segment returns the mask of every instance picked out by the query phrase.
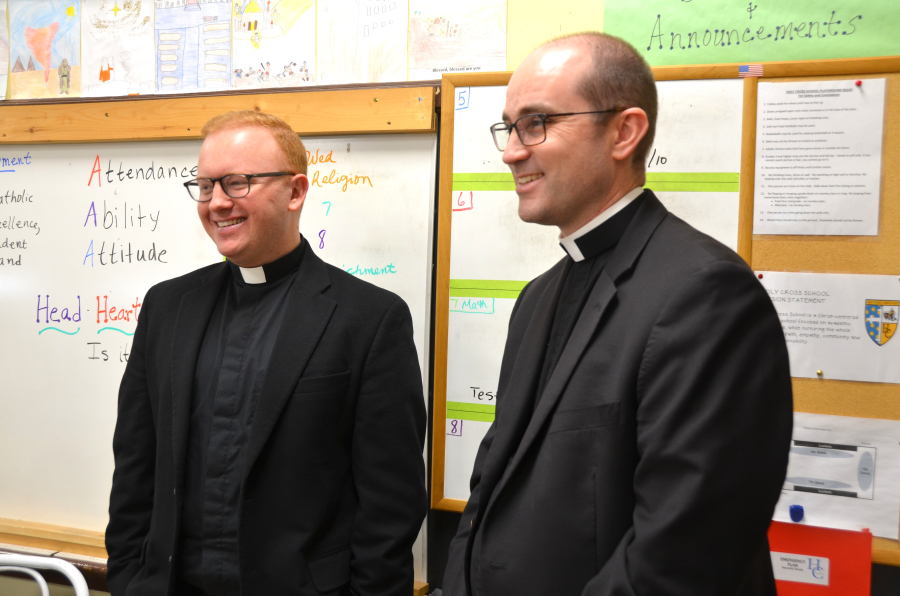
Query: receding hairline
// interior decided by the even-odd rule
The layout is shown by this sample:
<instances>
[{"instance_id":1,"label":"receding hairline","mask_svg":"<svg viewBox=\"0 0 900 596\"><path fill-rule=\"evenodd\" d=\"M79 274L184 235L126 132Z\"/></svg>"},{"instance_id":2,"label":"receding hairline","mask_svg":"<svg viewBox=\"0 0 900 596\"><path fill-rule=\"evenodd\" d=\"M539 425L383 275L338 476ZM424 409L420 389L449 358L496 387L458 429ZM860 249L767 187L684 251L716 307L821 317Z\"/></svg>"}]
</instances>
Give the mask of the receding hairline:
<instances>
[{"instance_id":1,"label":"receding hairline","mask_svg":"<svg viewBox=\"0 0 900 596\"><path fill-rule=\"evenodd\" d=\"M577 86L580 94L599 110L628 107L641 108L647 116L648 130L635 149L633 163L643 172L643 158L647 155L655 137L658 108L658 95L654 76L651 68L644 57L629 43L621 38L600 32L584 31L557 37L536 48L535 53L545 49L562 48L583 48L587 53L588 63Z\"/></svg>"},{"instance_id":2,"label":"receding hairline","mask_svg":"<svg viewBox=\"0 0 900 596\"><path fill-rule=\"evenodd\" d=\"M599 32L578 32L555 37L535 49L551 48L561 46L580 46L590 51L589 66L586 75L590 72L590 68L595 67L596 51L603 55L611 55L617 52L625 52L640 57L631 45L617 37Z\"/></svg>"}]
</instances>

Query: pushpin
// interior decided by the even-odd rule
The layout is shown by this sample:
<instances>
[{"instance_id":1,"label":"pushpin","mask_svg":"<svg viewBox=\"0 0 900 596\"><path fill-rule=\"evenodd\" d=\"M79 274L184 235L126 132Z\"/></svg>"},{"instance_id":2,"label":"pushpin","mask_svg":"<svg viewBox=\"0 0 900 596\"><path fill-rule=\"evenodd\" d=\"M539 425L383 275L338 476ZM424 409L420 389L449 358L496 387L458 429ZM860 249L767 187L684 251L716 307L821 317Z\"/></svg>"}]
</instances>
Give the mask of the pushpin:
<instances>
[{"instance_id":1,"label":"pushpin","mask_svg":"<svg viewBox=\"0 0 900 596\"><path fill-rule=\"evenodd\" d=\"M861 80L857 80L855 83L855 85L859 87L860 86L862 85L862 81Z\"/></svg>"},{"instance_id":2,"label":"pushpin","mask_svg":"<svg viewBox=\"0 0 900 596\"><path fill-rule=\"evenodd\" d=\"M761 279L763 279L763 275L761 272L759 275L758 273L758 278Z\"/></svg>"},{"instance_id":3,"label":"pushpin","mask_svg":"<svg viewBox=\"0 0 900 596\"><path fill-rule=\"evenodd\" d=\"M804 509L802 505L789 505L789 513L790 517L793 522L799 522L803 519L804 515Z\"/></svg>"},{"instance_id":4,"label":"pushpin","mask_svg":"<svg viewBox=\"0 0 900 596\"><path fill-rule=\"evenodd\" d=\"M821 369L818 369L816 372L817 376L822 377L824 373L823 372Z\"/></svg>"}]
</instances>

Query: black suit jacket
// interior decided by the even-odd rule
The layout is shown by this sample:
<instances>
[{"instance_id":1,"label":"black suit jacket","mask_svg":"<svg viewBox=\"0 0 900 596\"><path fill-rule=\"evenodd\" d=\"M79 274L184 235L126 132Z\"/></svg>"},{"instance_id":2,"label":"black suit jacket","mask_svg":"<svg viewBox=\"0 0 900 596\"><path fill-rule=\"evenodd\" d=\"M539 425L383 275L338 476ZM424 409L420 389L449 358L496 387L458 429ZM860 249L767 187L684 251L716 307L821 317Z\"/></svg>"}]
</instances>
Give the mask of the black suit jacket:
<instances>
[{"instance_id":1,"label":"black suit jacket","mask_svg":"<svg viewBox=\"0 0 900 596\"><path fill-rule=\"evenodd\" d=\"M530 283L521 293L512 315L500 375L496 418L477 453L469 500L451 548L443 586L445 596L544 596L548 595L689 596L775 593L765 535L784 480L792 425L792 401L787 352L780 323L771 302L747 265L734 253L667 212L651 191L645 191L641 204L592 291L533 415L532 405L567 259Z\"/></svg>"},{"instance_id":2,"label":"black suit jacket","mask_svg":"<svg viewBox=\"0 0 900 596\"><path fill-rule=\"evenodd\" d=\"M259 398L245 454L239 533L242 592L247 595L301 595L340 594L409 596L413 583L413 544L427 509L423 447L426 420L421 377L408 307L400 298L324 263L307 247L291 293ZM225 262L156 285L147 292L119 393L118 417L114 439L115 468L106 541L109 555L108 584L113 595L160 595L171 593L177 556L193 375L204 332L223 283L230 274Z\"/></svg>"}]
</instances>

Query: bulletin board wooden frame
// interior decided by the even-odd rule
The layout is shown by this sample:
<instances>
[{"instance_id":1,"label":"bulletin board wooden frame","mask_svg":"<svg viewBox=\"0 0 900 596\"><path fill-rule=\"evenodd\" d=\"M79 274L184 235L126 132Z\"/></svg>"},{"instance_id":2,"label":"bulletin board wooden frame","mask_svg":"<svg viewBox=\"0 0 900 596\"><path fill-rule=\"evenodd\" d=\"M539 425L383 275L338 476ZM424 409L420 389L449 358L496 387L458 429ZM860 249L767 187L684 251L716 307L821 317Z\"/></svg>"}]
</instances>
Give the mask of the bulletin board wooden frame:
<instances>
[{"instance_id":1,"label":"bulletin board wooden frame","mask_svg":"<svg viewBox=\"0 0 900 596\"><path fill-rule=\"evenodd\" d=\"M355 88L313 88L255 93L229 93L199 94L179 97L159 96L131 99L6 102L0 103L0 145L100 142L131 142L199 139L202 126L213 116L234 110L254 110L276 115L283 119L301 136L372 134L430 133L436 132L436 108L439 90L438 86L425 83L412 86L361 85ZM106 558L104 533L36 522L0 518L0 542L33 548Z\"/></svg>"},{"instance_id":2,"label":"bulletin board wooden frame","mask_svg":"<svg viewBox=\"0 0 900 596\"><path fill-rule=\"evenodd\" d=\"M900 163L900 56L870 58L763 63L763 77L744 78L739 204L738 254L756 270L802 271L840 273L900 274L900 232L889 232L900 228L900 171L883 167L890 163ZM752 225L756 138L757 86L759 81L823 80L846 78L887 78L880 226L878 236L841 237L777 236L753 236ZM437 274L435 293L434 399L433 406L431 498L432 509L462 512L467 501L444 497L445 428L446 424L447 350L449 319L450 234L451 230L454 112L451 106L457 87L507 85L512 73L495 73L443 75L441 96L448 98L441 116ZM793 379L795 411L900 420L900 385L811 379ZM657 80L691 80L737 78L739 64L652 67ZM873 562L900 566L900 542L874 537L873 542Z\"/></svg>"}]
</instances>

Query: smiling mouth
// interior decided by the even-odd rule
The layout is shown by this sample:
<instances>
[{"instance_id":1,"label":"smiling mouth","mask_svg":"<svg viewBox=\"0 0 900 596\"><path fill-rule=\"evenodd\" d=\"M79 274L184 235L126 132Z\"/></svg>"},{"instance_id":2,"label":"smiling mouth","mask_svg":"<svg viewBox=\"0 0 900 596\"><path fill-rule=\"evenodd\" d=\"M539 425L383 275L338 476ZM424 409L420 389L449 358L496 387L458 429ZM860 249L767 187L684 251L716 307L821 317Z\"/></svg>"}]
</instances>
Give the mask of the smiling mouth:
<instances>
[{"instance_id":1,"label":"smiling mouth","mask_svg":"<svg viewBox=\"0 0 900 596\"><path fill-rule=\"evenodd\" d=\"M534 174L522 177L516 178L516 184L523 185L531 181L536 180L545 176L541 173L537 173L539 174Z\"/></svg>"},{"instance_id":2,"label":"smiling mouth","mask_svg":"<svg viewBox=\"0 0 900 596\"><path fill-rule=\"evenodd\" d=\"M220 222L216 222L218 227L221 228L232 226L241 223L248 218L236 218L231 220Z\"/></svg>"}]
</instances>

